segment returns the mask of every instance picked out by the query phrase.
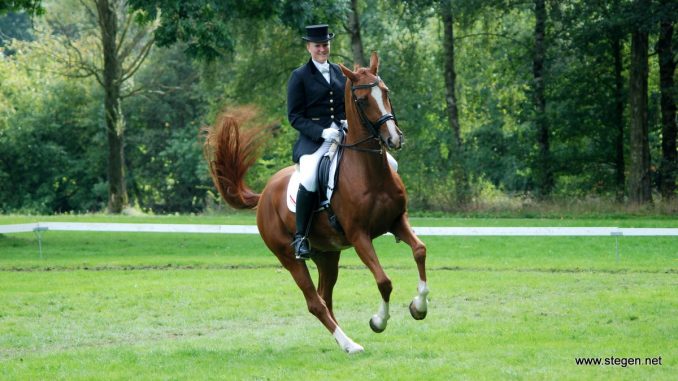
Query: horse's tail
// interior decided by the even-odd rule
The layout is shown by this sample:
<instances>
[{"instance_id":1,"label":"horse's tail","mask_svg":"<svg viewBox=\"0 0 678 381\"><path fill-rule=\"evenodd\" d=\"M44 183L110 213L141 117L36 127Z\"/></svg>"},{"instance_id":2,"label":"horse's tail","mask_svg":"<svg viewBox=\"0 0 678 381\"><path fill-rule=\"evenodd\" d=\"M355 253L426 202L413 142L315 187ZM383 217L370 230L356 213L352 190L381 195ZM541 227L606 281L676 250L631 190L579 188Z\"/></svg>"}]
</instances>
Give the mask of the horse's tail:
<instances>
[{"instance_id":1,"label":"horse's tail","mask_svg":"<svg viewBox=\"0 0 678 381\"><path fill-rule=\"evenodd\" d=\"M212 179L222 198L231 206L237 209L250 209L256 207L261 195L251 190L245 182L245 175L258 158L260 149L265 141L260 138L262 133L272 128L274 125L242 129L241 125L248 124L256 115L256 111L250 107L242 107L231 111L220 113L214 125L203 128L204 136L203 154L208 163Z\"/></svg>"}]
</instances>

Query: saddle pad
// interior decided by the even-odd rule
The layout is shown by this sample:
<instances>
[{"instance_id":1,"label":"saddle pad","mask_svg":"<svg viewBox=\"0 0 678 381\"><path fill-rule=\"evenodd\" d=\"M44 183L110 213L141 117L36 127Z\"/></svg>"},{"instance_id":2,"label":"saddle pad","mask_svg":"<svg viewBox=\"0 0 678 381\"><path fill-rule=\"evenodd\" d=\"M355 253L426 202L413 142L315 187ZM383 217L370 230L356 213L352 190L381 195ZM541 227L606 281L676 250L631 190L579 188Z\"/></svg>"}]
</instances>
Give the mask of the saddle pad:
<instances>
[{"instance_id":1,"label":"saddle pad","mask_svg":"<svg viewBox=\"0 0 678 381\"><path fill-rule=\"evenodd\" d=\"M297 164L293 173L288 183L286 201L288 208L292 213L296 213L296 198L300 182L299 177L300 177L299 168ZM326 200L330 200L335 186L335 177L337 166L337 159L339 155L334 154L331 160L326 196ZM324 209L326 205L320 205L320 209Z\"/></svg>"}]
</instances>

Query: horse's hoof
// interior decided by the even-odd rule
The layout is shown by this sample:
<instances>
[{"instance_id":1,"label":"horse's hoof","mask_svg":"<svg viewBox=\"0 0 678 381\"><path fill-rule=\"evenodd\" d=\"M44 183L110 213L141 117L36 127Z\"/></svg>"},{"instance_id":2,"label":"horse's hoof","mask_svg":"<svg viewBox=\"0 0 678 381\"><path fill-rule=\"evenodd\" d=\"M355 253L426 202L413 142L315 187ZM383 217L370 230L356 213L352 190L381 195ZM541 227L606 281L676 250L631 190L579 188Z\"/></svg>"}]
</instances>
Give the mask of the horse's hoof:
<instances>
[{"instance_id":1,"label":"horse's hoof","mask_svg":"<svg viewBox=\"0 0 678 381\"><path fill-rule=\"evenodd\" d=\"M384 331L386 327L385 321L384 323L382 320L383 325L384 326L382 326L376 322L375 323L375 318L379 318L376 315L372 317L369 322L370 328L376 333L380 333ZM382 319L377 319L380 320Z\"/></svg>"},{"instance_id":2,"label":"horse's hoof","mask_svg":"<svg viewBox=\"0 0 678 381\"><path fill-rule=\"evenodd\" d=\"M356 343L352 343L354 344L350 347L346 349L346 353L347 353L350 355L364 352L364 348L360 345Z\"/></svg>"},{"instance_id":3,"label":"horse's hoof","mask_svg":"<svg viewBox=\"0 0 678 381\"><path fill-rule=\"evenodd\" d=\"M422 311L418 311L415 306L413 301L409 304L409 309L412 316L415 320L422 320L426 317L427 313L427 310Z\"/></svg>"}]
</instances>

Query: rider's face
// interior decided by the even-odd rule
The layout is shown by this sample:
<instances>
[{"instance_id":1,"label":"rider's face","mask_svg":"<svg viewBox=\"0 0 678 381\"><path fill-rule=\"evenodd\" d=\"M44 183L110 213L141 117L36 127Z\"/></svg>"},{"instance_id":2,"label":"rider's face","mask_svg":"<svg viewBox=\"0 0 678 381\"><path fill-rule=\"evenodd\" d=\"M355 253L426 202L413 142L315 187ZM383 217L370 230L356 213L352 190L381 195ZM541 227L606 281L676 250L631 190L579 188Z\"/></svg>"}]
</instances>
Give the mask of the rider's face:
<instances>
[{"instance_id":1,"label":"rider's face","mask_svg":"<svg viewBox=\"0 0 678 381\"><path fill-rule=\"evenodd\" d=\"M323 63L327 61L329 57L330 51L330 41L324 42L307 42L306 46L309 53L310 53L313 60L319 63Z\"/></svg>"}]
</instances>

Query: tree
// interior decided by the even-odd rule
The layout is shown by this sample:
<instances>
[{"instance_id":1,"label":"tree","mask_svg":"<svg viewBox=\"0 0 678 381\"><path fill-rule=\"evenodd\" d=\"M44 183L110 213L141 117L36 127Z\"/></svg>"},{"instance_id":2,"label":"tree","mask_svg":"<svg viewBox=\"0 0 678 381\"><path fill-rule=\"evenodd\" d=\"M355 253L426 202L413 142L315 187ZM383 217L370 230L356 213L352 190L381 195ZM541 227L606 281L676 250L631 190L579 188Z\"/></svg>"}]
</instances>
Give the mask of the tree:
<instances>
[{"instance_id":1,"label":"tree","mask_svg":"<svg viewBox=\"0 0 678 381\"><path fill-rule=\"evenodd\" d=\"M351 48L352 50L354 63L364 67L366 66L366 61L364 55L363 45L361 36L360 19L358 11L358 0L351 0L350 10L348 14L348 21L344 27L350 36L351 38Z\"/></svg>"},{"instance_id":2,"label":"tree","mask_svg":"<svg viewBox=\"0 0 678 381\"><path fill-rule=\"evenodd\" d=\"M74 70L71 76L82 77L94 76L104 91L104 115L106 124L108 147L108 181L109 191L108 210L112 213L119 213L129 204L125 180L124 157L124 118L122 110L122 98L135 94L134 90L126 93L123 88L143 63L153 44L153 40L149 32L152 28L136 28L133 19L141 14L130 14L127 9L125 0L81 0L81 4L96 23L98 30L100 56L92 58L92 55L82 49L83 45L73 39L76 34L72 32L72 25L68 27L55 18L51 19L63 36L64 55L55 57ZM16 2L8 2L4 1L0 3L0 13L9 10L23 9L34 14L42 14L41 1L31 0L24 0ZM88 34L84 28L77 33Z\"/></svg>"},{"instance_id":3,"label":"tree","mask_svg":"<svg viewBox=\"0 0 678 381\"><path fill-rule=\"evenodd\" d=\"M208 195L213 188L202 154L201 145L197 137L198 129L211 119L210 115L222 109L224 103L229 104L232 100L225 98L224 90L235 93L241 93L240 87L262 98L249 98L242 102L280 104L264 91L274 92L263 84L272 82L258 80L259 76L272 75L246 70L253 69L254 62L262 67L280 58L269 51L276 50L276 39L272 40L237 44L243 46L267 46L264 52L257 50L251 53L253 57L239 57L230 61L207 64L186 57L184 43L179 43L169 48L154 48L147 59L146 64L140 68L134 79L135 85L150 89L125 100L123 104L126 118L126 145L125 156L127 172L127 184L131 201L142 210L157 213L198 213L204 210L206 203L214 199ZM265 28L250 27L254 30L269 33ZM254 83L262 83L261 88L251 89ZM238 83L242 76L243 85ZM257 169L256 174L264 171ZM290 154L286 150L286 159Z\"/></svg>"},{"instance_id":4,"label":"tree","mask_svg":"<svg viewBox=\"0 0 678 381\"><path fill-rule=\"evenodd\" d=\"M6 57L16 52L6 48L12 39L27 41L33 40L32 27L30 16L25 13L15 13L11 12L6 15L0 17L0 47L4 48L2 52Z\"/></svg>"},{"instance_id":5,"label":"tree","mask_svg":"<svg viewBox=\"0 0 678 381\"><path fill-rule=\"evenodd\" d=\"M545 71L544 67L546 50L545 43L546 23L547 15L546 11L545 0L534 0L535 23L534 34L533 75L533 101L535 114L534 119L537 135L537 142L538 150L537 161L535 169L540 196L545 196L550 194L554 185L554 179L550 151L550 141L548 119L546 113L545 77Z\"/></svg>"},{"instance_id":6,"label":"tree","mask_svg":"<svg viewBox=\"0 0 678 381\"><path fill-rule=\"evenodd\" d=\"M678 135L676 120L676 113L674 77L676 66L673 50L673 22L676 16L675 5L671 9L669 0L661 0L662 10L660 14L660 26L659 37L657 41L657 48L659 63L661 99L662 149L662 158L660 168L660 181L659 186L663 199L671 199L675 197L676 179L678 172L678 157L676 143Z\"/></svg>"},{"instance_id":7,"label":"tree","mask_svg":"<svg viewBox=\"0 0 678 381\"><path fill-rule=\"evenodd\" d=\"M283 24L301 30L307 22L315 22L316 18L325 22L336 22L338 15L344 16L345 6L342 1L302 0L261 1L237 0L199 0L187 1L165 0L128 0L130 8L144 11L143 16L147 21L160 17L160 24L155 33L155 38L158 46L170 46L178 42L185 42L187 55L206 61L211 61L232 53L238 36L230 27L239 21L255 21L277 19L282 20Z\"/></svg>"},{"instance_id":8,"label":"tree","mask_svg":"<svg viewBox=\"0 0 678 381\"><path fill-rule=\"evenodd\" d=\"M629 86L630 130L630 170L628 186L628 194L631 202L637 204L644 204L652 201L650 174L650 158L648 134L648 54L649 34L646 25L638 21L634 27L631 39L631 56ZM651 4L650 0L635 0L636 9L642 14L643 10L647 12Z\"/></svg>"},{"instance_id":9,"label":"tree","mask_svg":"<svg viewBox=\"0 0 678 381\"><path fill-rule=\"evenodd\" d=\"M614 108L611 120L613 125L614 143L615 198L619 202L623 202L626 187L625 160L625 130L624 107L625 103L624 84L624 65L623 58L624 38L626 34L623 26L624 20L620 19L623 14L621 5L619 0L615 0L610 4L594 2L591 6L602 10L601 12L602 26L594 29L593 33L602 32L599 37L606 38L609 42L609 47L613 62L614 90Z\"/></svg>"},{"instance_id":10,"label":"tree","mask_svg":"<svg viewBox=\"0 0 678 381\"><path fill-rule=\"evenodd\" d=\"M112 213L119 213L129 203L125 181L124 138L125 123L122 108L122 99L135 94L140 89L133 89L129 82L135 73L143 63L153 44L152 35L148 34L154 26L140 27L133 21L136 14L128 13L124 0L80 0L79 3L67 2L59 4L60 7L52 7L47 21L53 28L57 42L43 48L45 54L62 63L64 74L72 78L93 77L102 86L104 98L104 117L106 126L108 149L107 169L108 189L108 210ZM81 10L86 16L78 18L76 9ZM45 38L51 43L53 38Z\"/></svg>"},{"instance_id":11,"label":"tree","mask_svg":"<svg viewBox=\"0 0 678 381\"><path fill-rule=\"evenodd\" d=\"M550 60L547 86L551 152L554 170L557 174L554 192L556 197L563 192L564 185L571 189L590 189L601 196L614 195L617 201L623 202L626 188L625 171L626 130L627 126L625 107L627 101L625 52L629 20L625 5L618 1L591 0L583 2L552 3L549 14L549 49L557 60Z\"/></svg>"},{"instance_id":12,"label":"tree","mask_svg":"<svg viewBox=\"0 0 678 381\"><path fill-rule=\"evenodd\" d=\"M452 143L450 149L455 184L456 202L460 205L466 204L470 198L470 189L465 166L465 158L459 120L456 91L456 77L455 64L453 12L450 0L441 1L440 7L441 17L443 24L443 50L444 54L443 65L446 93L446 100L448 120L451 129Z\"/></svg>"},{"instance_id":13,"label":"tree","mask_svg":"<svg viewBox=\"0 0 678 381\"><path fill-rule=\"evenodd\" d=\"M94 77L104 90L104 114L108 146L107 172L108 186L108 212L119 213L129 204L125 175L124 143L125 129L125 120L122 108L122 100L135 94L139 89L125 89L126 84L141 66L149 53L153 44L153 25L145 27L137 25L134 18L140 14L128 12L125 0L80 0L91 20L97 25L98 52L92 54L91 47L74 40L68 32L69 27L54 19L54 24L63 31L64 54L56 57L75 70L70 74L76 77ZM84 27L79 33L88 34Z\"/></svg>"},{"instance_id":14,"label":"tree","mask_svg":"<svg viewBox=\"0 0 678 381\"><path fill-rule=\"evenodd\" d=\"M129 48L121 49L122 44L118 42L119 24L119 15L126 14L124 3L113 0L95 0L96 11L99 26L104 65L103 72L92 69L91 74L95 76L104 89L104 102L106 126L108 141L108 171L109 195L108 210L112 213L120 213L129 203L125 179L124 158L124 132L125 126L122 108L122 87L124 82L131 77L141 64L150 50L152 39L147 39L138 56L129 67L123 69L123 62L131 50ZM128 25L121 35L123 39ZM140 39L144 38L140 35Z\"/></svg>"},{"instance_id":15,"label":"tree","mask_svg":"<svg viewBox=\"0 0 678 381\"><path fill-rule=\"evenodd\" d=\"M615 172L616 200L621 203L624 199L624 193L626 179L625 170L624 139L624 98L622 49L623 45L621 28L615 24L608 32L614 63L614 71L615 85L614 89L615 109L613 116L613 121L616 127L615 132ZM615 0L613 4L615 9L619 9L619 1Z\"/></svg>"},{"instance_id":16,"label":"tree","mask_svg":"<svg viewBox=\"0 0 678 381\"><path fill-rule=\"evenodd\" d=\"M668 38L667 20L675 21L675 2L660 0L639 1L633 0L547 1L543 1L469 0L446 1L450 23L443 23L440 0L340 0L220 1L128 0L130 17L149 21L160 15L166 23L154 32L157 39L176 46L153 50L140 69L120 87L122 116L124 173L131 203L153 211L201 211L211 187L205 186L201 157L194 155L196 132L220 109L243 103L257 105L266 123L282 120L282 125L250 179L260 189L272 172L289 163L289 145L296 132L285 123L283 90L290 71L306 61L301 36L304 25L327 22L338 35L333 42L333 59L348 64L359 61L351 37L369 50L378 50L384 64L380 73L389 86L398 121L407 138L406 149L395 153L401 164L400 174L411 191L413 208L458 209L465 180L480 203L499 194L530 192L542 195L544 174L552 173L550 197L624 196L631 179L631 118L637 116L629 99L632 70L630 36L632 29L647 31L649 45L657 42L656 55L650 52L647 88L647 147L659 171L651 174L660 188L677 184L670 180L673 146L670 96L675 97L675 70L665 58L675 54L676 37ZM95 0L49 0L46 17L33 19L34 30L24 12L0 20L3 36L28 26L35 38L25 35L5 40L0 65L0 208L9 211L99 210L107 199L107 131L103 104L104 92L92 70L104 78L103 46ZM55 19L53 30L41 34L42 20ZM41 144L49 154L35 155L34 145ZM37 46L45 46L45 61L39 61ZM135 34L138 26L132 22L125 37ZM91 18L85 19L83 3L89 4ZM126 23L118 21L118 42ZM129 67L140 45L122 67ZM58 75L68 66L70 79ZM357 22L350 28L351 7ZM57 56L62 58L61 72L56 64ZM548 147L548 163L541 147ZM73 80L87 75L92 80Z\"/></svg>"},{"instance_id":17,"label":"tree","mask_svg":"<svg viewBox=\"0 0 678 381\"><path fill-rule=\"evenodd\" d=\"M0 0L0 15L10 12L24 11L31 15L39 15L44 13L44 9L42 6L42 0Z\"/></svg>"},{"instance_id":18,"label":"tree","mask_svg":"<svg viewBox=\"0 0 678 381\"><path fill-rule=\"evenodd\" d=\"M9 46L15 53L8 57L0 59L0 211L26 213L63 213L73 211L83 212L100 210L106 199L105 170L105 136L101 128L101 105L96 100L98 90L94 81L76 81L58 74L64 68L41 49L55 36L36 33L36 41L13 40Z\"/></svg>"}]
</instances>

